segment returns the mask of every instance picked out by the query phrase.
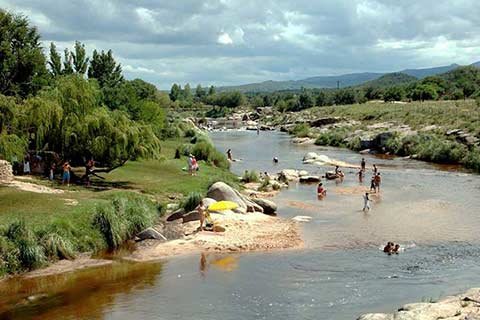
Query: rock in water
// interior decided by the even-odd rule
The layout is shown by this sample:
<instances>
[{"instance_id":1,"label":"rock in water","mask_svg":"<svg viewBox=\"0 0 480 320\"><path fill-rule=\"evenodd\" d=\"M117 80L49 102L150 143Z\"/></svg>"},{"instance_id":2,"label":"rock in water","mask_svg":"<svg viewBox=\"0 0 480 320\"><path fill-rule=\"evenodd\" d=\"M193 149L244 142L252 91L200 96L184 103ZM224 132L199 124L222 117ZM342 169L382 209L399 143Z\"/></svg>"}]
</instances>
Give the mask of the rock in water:
<instances>
[{"instance_id":1,"label":"rock in water","mask_svg":"<svg viewBox=\"0 0 480 320\"><path fill-rule=\"evenodd\" d=\"M276 215L277 207L277 205L272 201L260 198L253 198L252 201L256 203L258 205L263 208L263 213L269 215Z\"/></svg>"},{"instance_id":2,"label":"rock in water","mask_svg":"<svg viewBox=\"0 0 480 320\"><path fill-rule=\"evenodd\" d=\"M279 174L279 180L285 182L298 180L299 178L299 174L297 170L289 169L283 169Z\"/></svg>"},{"instance_id":3,"label":"rock in water","mask_svg":"<svg viewBox=\"0 0 480 320\"><path fill-rule=\"evenodd\" d=\"M300 178L300 182L303 183L313 183L320 182L320 180L321 180L319 176L310 176L306 175L308 176L301 176Z\"/></svg>"},{"instance_id":4,"label":"rock in water","mask_svg":"<svg viewBox=\"0 0 480 320\"><path fill-rule=\"evenodd\" d=\"M144 230L137 234L137 236L140 240L140 241L148 239L163 240L167 240L163 235L153 228L152 229L151 227Z\"/></svg>"},{"instance_id":5,"label":"rock in water","mask_svg":"<svg viewBox=\"0 0 480 320\"><path fill-rule=\"evenodd\" d=\"M213 199L217 201L221 201L223 200L230 201L234 202L238 204L240 209L247 210L247 205L238 193L232 188L223 182L215 182L209 189L207 193L207 197Z\"/></svg>"}]
</instances>

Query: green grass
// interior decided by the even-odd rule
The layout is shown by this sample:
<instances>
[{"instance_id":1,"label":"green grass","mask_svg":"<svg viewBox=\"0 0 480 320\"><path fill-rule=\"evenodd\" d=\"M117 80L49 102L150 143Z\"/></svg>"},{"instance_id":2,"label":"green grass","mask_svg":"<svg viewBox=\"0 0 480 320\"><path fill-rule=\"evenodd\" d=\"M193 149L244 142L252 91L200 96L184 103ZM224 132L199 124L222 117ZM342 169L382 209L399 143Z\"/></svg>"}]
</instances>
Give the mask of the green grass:
<instances>
[{"instance_id":1,"label":"green grass","mask_svg":"<svg viewBox=\"0 0 480 320\"><path fill-rule=\"evenodd\" d=\"M181 144L190 143L186 139L164 140L160 160L129 161L123 166L107 174L101 174L107 179L92 178L92 188L72 185L68 188L54 183L54 187L67 191L61 194L44 194L22 191L12 187L0 186L0 274L21 272L39 267L57 259L72 258L77 252L94 251L109 247L113 248L154 222L160 214L158 209L168 202L180 202L190 194L204 194L210 185L218 181L223 181L233 186L238 186L238 178L226 169L217 167L214 161L199 161L200 170L196 176L191 176L184 170L187 165L187 158L174 159L175 151ZM8 229L19 224L26 230L28 236L14 238L8 237ZM53 186L47 180L38 180L38 184ZM77 203L71 206L72 200Z\"/></svg>"}]
</instances>

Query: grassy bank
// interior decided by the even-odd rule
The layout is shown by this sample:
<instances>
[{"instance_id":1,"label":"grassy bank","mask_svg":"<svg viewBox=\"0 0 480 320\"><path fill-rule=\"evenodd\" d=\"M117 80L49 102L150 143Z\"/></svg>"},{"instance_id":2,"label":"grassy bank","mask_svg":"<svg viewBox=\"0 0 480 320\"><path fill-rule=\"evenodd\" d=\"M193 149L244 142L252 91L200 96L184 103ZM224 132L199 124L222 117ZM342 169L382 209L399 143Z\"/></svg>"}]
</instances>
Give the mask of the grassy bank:
<instances>
[{"instance_id":1,"label":"grassy bank","mask_svg":"<svg viewBox=\"0 0 480 320\"><path fill-rule=\"evenodd\" d=\"M402 156L413 156L417 159L439 163L461 164L480 173L480 149L478 145L466 143L454 135L446 135L449 130L459 129L472 137L480 137L480 108L474 99L465 101L434 101L428 102L394 103L372 102L354 105L312 108L295 114L281 115L275 119L275 123L290 122L295 119L305 119L309 120L330 117L341 117L340 125L331 127L327 130L312 128L305 124L298 124L289 130L291 134L301 137L310 137L315 138L318 145L325 145L349 148L358 151L362 149L360 136L371 135L408 125L407 133L399 131L395 132L382 146L383 151ZM375 124L388 123L384 128L375 128Z\"/></svg>"},{"instance_id":2,"label":"grassy bank","mask_svg":"<svg viewBox=\"0 0 480 320\"><path fill-rule=\"evenodd\" d=\"M153 224L162 213L167 202L182 202L189 194L196 193L204 194L213 182L221 180L233 185L237 184L236 177L225 167L217 167L211 158L218 158L218 153L212 156L207 152L204 160L199 161L200 169L197 176L192 177L184 170L187 164L186 156L174 160L176 149L190 143L192 149L198 148L197 144L191 144L190 138L163 141L161 160L152 160L132 161L104 176L105 181L94 177L91 189L79 186L64 187L55 183L52 187L66 190L60 194L33 193L4 186L0 186L0 275L22 272L41 267L59 259L72 258L78 253L116 247L139 231ZM45 179L37 183L51 185Z\"/></svg>"}]
</instances>

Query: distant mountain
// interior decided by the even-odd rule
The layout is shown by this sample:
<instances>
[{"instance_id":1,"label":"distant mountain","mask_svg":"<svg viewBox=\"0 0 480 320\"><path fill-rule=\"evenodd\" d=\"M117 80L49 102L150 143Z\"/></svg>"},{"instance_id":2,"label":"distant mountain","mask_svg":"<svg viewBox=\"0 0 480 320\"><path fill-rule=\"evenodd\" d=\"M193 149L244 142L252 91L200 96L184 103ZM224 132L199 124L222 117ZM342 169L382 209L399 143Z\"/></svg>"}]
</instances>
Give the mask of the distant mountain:
<instances>
[{"instance_id":1,"label":"distant mountain","mask_svg":"<svg viewBox=\"0 0 480 320\"><path fill-rule=\"evenodd\" d=\"M337 80L341 88L346 87L360 85L379 78L386 75L396 74L396 76L389 76L385 79L380 80L380 84L373 84L383 86L390 80L392 86L398 79L401 83L412 80L398 75L399 73L420 79L433 75L445 73L458 68L459 64L450 64L452 65L438 67L417 69L406 69L398 72L390 73L372 73L368 72L347 74L335 76L324 76L312 77L300 80L276 81L271 80L258 83L254 83L235 86L218 87L218 91L237 91L253 93L262 92L269 92L287 90L298 90L303 87L308 88L333 88L337 87ZM474 66L480 67L480 61L472 64Z\"/></svg>"},{"instance_id":2,"label":"distant mountain","mask_svg":"<svg viewBox=\"0 0 480 320\"><path fill-rule=\"evenodd\" d=\"M450 64L452 65L438 67L419 69L406 69L399 72L403 73L417 78L420 79L433 75L445 73L455 69L459 67L461 65L455 64Z\"/></svg>"},{"instance_id":3,"label":"distant mountain","mask_svg":"<svg viewBox=\"0 0 480 320\"><path fill-rule=\"evenodd\" d=\"M402 72L394 72L396 73L391 73L383 75L380 77L374 80L363 83L361 86L366 87L372 87L376 88L383 87L388 87L396 85L404 84L413 82L418 80L418 78L407 74Z\"/></svg>"}]
</instances>

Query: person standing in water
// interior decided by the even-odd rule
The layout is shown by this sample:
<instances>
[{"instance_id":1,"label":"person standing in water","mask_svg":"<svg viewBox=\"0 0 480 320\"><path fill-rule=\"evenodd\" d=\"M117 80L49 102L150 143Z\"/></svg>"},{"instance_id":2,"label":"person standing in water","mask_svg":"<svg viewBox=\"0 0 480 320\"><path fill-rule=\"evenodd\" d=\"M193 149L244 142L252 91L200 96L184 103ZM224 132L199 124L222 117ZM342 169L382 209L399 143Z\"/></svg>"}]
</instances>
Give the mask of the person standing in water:
<instances>
[{"instance_id":1,"label":"person standing in water","mask_svg":"<svg viewBox=\"0 0 480 320\"><path fill-rule=\"evenodd\" d=\"M256 130L258 136L260 133L260 129L257 125L257 129Z\"/></svg>"},{"instance_id":2,"label":"person standing in water","mask_svg":"<svg viewBox=\"0 0 480 320\"><path fill-rule=\"evenodd\" d=\"M359 178L359 182L362 183L363 181L363 170L362 172L361 168L357 174Z\"/></svg>"},{"instance_id":3,"label":"person standing in water","mask_svg":"<svg viewBox=\"0 0 480 320\"><path fill-rule=\"evenodd\" d=\"M233 161L232 154L232 150L230 149L228 149L226 153L227 153L227 159L231 161Z\"/></svg>"},{"instance_id":4,"label":"person standing in water","mask_svg":"<svg viewBox=\"0 0 480 320\"><path fill-rule=\"evenodd\" d=\"M321 183L320 182L317 188L317 195L322 197L326 196L326 189L323 188L323 184Z\"/></svg>"},{"instance_id":5,"label":"person standing in water","mask_svg":"<svg viewBox=\"0 0 480 320\"><path fill-rule=\"evenodd\" d=\"M372 176L371 181L370 187L370 191L374 191L374 192L376 191L375 182L375 176Z\"/></svg>"},{"instance_id":6,"label":"person standing in water","mask_svg":"<svg viewBox=\"0 0 480 320\"><path fill-rule=\"evenodd\" d=\"M376 191L376 192L380 192L380 190L381 178L380 173L377 173L374 178L374 184Z\"/></svg>"},{"instance_id":7,"label":"person standing in water","mask_svg":"<svg viewBox=\"0 0 480 320\"><path fill-rule=\"evenodd\" d=\"M373 164L373 175L376 176L378 172L378 167L377 169L376 164Z\"/></svg>"},{"instance_id":8,"label":"person standing in water","mask_svg":"<svg viewBox=\"0 0 480 320\"><path fill-rule=\"evenodd\" d=\"M364 204L363 211L369 211L370 209L370 201L369 194L367 191L363 197L364 201Z\"/></svg>"},{"instance_id":9,"label":"person standing in water","mask_svg":"<svg viewBox=\"0 0 480 320\"><path fill-rule=\"evenodd\" d=\"M361 164L361 170L364 171L365 171L366 165L365 159L363 158L362 157Z\"/></svg>"}]
</instances>

